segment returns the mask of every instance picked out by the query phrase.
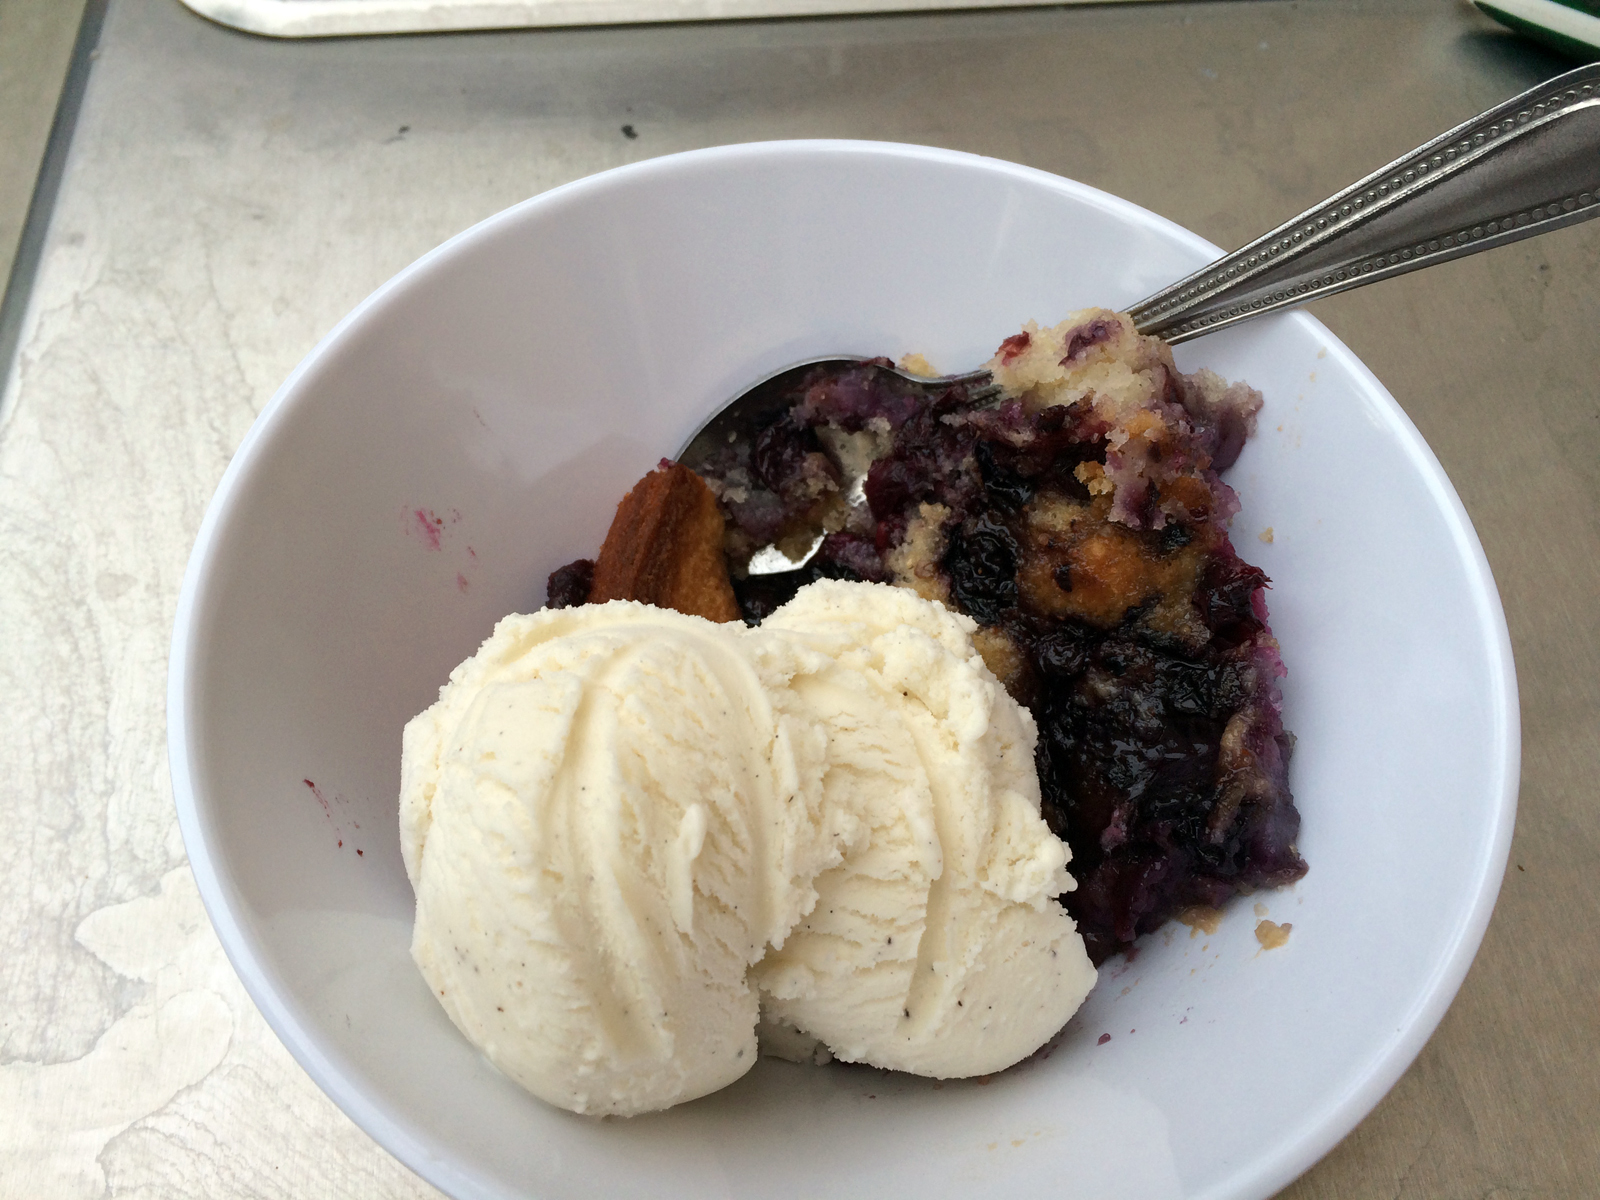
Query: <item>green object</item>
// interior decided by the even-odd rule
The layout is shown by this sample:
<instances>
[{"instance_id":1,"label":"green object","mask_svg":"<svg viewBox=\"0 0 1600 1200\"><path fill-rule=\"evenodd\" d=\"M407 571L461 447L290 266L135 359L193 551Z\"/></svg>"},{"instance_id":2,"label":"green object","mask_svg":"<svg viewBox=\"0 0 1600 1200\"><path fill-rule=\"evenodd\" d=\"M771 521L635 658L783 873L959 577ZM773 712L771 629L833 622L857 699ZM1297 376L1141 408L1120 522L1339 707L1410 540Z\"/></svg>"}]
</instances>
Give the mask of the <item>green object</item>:
<instances>
[{"instance_id":1,"label":"green object","mask_svg":"<svg viewBox=\"0 0 1600 1200\"><path fill-rule=\"evenodd\" d=\"M1561 53L1586 62L1600 60L1600 0L1475 0L1476 6L1498 22Z\"/></svg>"}]
</instances>

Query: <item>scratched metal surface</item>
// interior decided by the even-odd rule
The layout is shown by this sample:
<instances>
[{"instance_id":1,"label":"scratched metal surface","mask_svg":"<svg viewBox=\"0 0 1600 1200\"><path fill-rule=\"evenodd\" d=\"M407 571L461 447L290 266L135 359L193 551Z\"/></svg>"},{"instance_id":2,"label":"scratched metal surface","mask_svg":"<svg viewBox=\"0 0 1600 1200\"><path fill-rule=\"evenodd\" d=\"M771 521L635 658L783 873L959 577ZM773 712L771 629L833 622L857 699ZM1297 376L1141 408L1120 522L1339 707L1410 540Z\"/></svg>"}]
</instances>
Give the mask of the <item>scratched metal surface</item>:
<instances>
[{"instance_id":1,"label":"scratched metal surface","mask_svg":"<svg viewBox=\"0 0 1600 1200\"><path fill-rule=\"evenodd\" d=\"M1105 187L1232 246L1452 123L1562 68L1452 0L1119 6L286 43L228 32L168 0L112 0L0 414L0 815L0 1196L414 1196L430 1192L326 1102L275 1040L234 978L199 906L176 828L166 768L163 704L167 647L179 579L207 499L252 419L299 357L372 287L446 237L529 194L609 166L685 148L770 137L841 136L925 142L1012 159ZM1591 224L1321 303L1316 311L1388 384L1443 460L1480 532L1505 599L1523 690L1525 767L1517 839L1494 923L1456 1004L1416 1064L1368 1120L1286 1194L1293 1197L1588 1196L1600 1161L1600 826L1592 818L1600 766L1600 446L1600 224Z\"/></svg>"}]
</instances>

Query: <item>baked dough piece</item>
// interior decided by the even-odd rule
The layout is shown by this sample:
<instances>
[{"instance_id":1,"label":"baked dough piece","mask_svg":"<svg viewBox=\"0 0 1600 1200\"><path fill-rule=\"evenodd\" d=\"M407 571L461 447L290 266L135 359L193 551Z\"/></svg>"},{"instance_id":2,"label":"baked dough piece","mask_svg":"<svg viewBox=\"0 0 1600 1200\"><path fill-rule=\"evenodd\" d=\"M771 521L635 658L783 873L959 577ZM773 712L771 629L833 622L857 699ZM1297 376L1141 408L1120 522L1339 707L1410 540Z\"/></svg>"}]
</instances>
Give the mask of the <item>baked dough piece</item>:
<instances>
[{"instance_id":1,"label":"baked dough piece","mask_svg":"<svg viewBox=\"0 0 1600 1200\"><path fill-rule=\"evenodd\" d=\"M741 619L723 554L724 518L710 489L692 470L664 459L659 467L641 479L620 503L595 565L588 601L633 600L720 622Z\"/></svg>"}]
</instances>

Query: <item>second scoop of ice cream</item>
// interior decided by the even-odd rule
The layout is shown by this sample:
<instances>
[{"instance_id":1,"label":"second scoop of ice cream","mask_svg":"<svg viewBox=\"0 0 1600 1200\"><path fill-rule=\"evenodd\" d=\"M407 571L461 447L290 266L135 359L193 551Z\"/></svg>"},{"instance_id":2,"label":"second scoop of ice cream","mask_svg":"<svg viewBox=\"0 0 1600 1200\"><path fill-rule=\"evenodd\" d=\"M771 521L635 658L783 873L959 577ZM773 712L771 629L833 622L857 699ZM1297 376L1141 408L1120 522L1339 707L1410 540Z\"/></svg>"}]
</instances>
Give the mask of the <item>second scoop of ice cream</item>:
<instances>
[{"instance_id":1,"label":"second scoop of ice cream","mask_svg":"<svg viewBox=\"0 0 1600 1200\"><path fill-rule=\"evenodd\" d=\"M809 587L755 630L623 602L509 617L405 732L401 804L402 847L418 903L412 953L453 1022L500 1068L543 1100L580 1112L629 1114L664 1107L725 1086L754 1063L757 1011L820 1039L840 1058L940 1077L992 1073L1022 1059L1064 1024L1095 980L1078 933L1054 897L1070 887L1065 848L1040 819L1032 719L1000 687L971 647L971 622L899 588L828 581Z\"/></svg>"},{"instance_id":2,"label":"second scoop of ice cream","mask_svg":"<svg viewBox=\"0 0 1600 1200\"><path fill-rule=\"evenodd\" d=\"M1065 869L1068 851L1041 819L1033 718L1002 689L971 647L971 622L904 589L825 583L807 588L763 623L765 672L774 683L775 704L828 732L821 808L846 812L861 823L861 833L839 862L815 878L818 902L754 970L768 1022L786 1023L822 1041L837 1058L943 1078L986 1074L1018 1062L1062 1027L1096 979L1070 916L1052 899L1074 886ZM797 668L792 675L775 669L785 658Z\"/></svg>"}]
</instances>

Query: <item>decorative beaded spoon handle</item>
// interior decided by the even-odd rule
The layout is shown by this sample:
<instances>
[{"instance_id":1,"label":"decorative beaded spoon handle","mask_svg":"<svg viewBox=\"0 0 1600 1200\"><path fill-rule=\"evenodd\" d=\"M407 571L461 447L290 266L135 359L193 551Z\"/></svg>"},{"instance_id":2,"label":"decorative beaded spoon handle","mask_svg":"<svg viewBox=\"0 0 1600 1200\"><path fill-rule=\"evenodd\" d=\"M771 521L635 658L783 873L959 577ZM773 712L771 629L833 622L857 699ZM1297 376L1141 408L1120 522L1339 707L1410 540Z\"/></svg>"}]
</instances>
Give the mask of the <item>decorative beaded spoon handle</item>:
<instances>
[{"instance_id":1,"label":"decorative beaded spoon handle","mask_svg":"<svg viewBox=\"0 0 1600 1200\"><path fill-rule=\"evenodd\" d=\"M1267 234L1127 309L1139 331L1176 343L1279 309L1600 216L1600 63L1567 72L1452 129Z\"/></svg>"}]
</instances>

